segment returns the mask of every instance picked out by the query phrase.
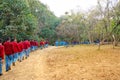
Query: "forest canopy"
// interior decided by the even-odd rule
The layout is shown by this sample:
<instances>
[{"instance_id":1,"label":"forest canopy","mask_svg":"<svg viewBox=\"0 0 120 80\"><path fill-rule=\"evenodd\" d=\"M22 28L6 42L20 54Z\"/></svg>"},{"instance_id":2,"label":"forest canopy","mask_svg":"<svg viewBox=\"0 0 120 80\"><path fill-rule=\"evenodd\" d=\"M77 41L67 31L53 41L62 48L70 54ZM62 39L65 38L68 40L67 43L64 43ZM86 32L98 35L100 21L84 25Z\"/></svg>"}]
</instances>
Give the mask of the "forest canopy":
<instances>
[{"instance_id":1,"label":"forest canopy","mask_svg":"<svg viewBox=\"0 0 120 80\"><path fill-rule=\"evenodd\" d=\"M38 0L0 0L0 37L4 39L4 38L9 37L17 37L18 40L22 40L26 38L29 39L34 39L39 41L39 40L43 39L47 39L52 43L53 43L57 40L64 40L69 42L75 40L81 42L85 41L89 41L91 43L95 41L95 40L104 41L113 41L113 39L116 43L117 44L120 40L120 1L104 0L98 0L98 1L97 5L93 8L91 8L88 12L84 12L78 11L77 12L71 11L70 14L67 12L63 16L59 17L56 17L52 11L50 11L48 6L42 3Z\"/></svg>"},{"instance_id":2,"label":"forest canopy","mask_svg":"<svg viewBox=\"0 0 120 80\"><path fill-rule=\"evenodd\" d=\"M0 37L4 39L6 37L18 37L16 38L20 40L23 39L34 39L39 40L43 38L46 39L54 38L56 36L55 33L56 33L55 30L56 27L59 23L59 19L49 10L47 6L43 4L38 0L0 0Z\"/></svg>"}]
</instances>

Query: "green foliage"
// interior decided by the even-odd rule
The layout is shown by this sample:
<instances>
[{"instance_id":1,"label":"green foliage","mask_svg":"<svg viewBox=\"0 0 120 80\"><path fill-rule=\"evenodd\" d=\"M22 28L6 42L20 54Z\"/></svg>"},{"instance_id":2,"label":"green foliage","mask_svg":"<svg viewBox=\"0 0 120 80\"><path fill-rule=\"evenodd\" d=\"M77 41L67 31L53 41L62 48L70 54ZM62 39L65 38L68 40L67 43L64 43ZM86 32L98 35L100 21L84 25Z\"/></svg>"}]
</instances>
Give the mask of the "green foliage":
<instances>
[{"instance_id":1,"label":"green foliage","mask_svg":"<svg viewBox=\"0 0 120 80\"><path fill-rule=\"evenodd\" d=\"M28 3L32 14L36 17L38 22L37 25L38 26L35 31L36 31L36 35L40 36L39 37L39 38L50 39L51 43L52 42L56 40L55 34L56 35L55 29L56 27L59 23L59 19L49 10L47 6L39 2L39 0L28 0Z\"/></svg>"},{"instance_id":2,"label":"green foliage","mask_svg":"<svg viewBox=\"0 0 120 80\"><path fill-rule=\"evenodd\" d=\"M114 5L110 5L109 0L107 0L105 1L109 3L106 3L103 7L99 2L98 5L87 13L84 13L80 12L76 13L72 12L71 16L67 13L63 16L61 18L57 18L49 9L47 5L42 4L39 0L0 0L0 37L3 38L8 37L6 36L15 37L15 35L18 39L19 40L26 39L24 38L31 39L35 39L39 41L39 40L43 39L47 39L52 43L57 40L61 40L72 41L70 40L84 41L88 40L91 42L92 42L97 39L103 39L107 36L106 35L110 34L113 29L112 35L113 33L117 39L118 37L119 39L120 31L120 1L116 2L116 4ZM110 37L107 37L107 39L110 39Z\"/></svg>"},{"instance_id":3,"label":"green foliage","mask_svg":"<svg viewBox=\"0 0 120 80\"><path fill-rule=\"evenodd\" d=\"M59 23L59 19L49 10L47 6L43 4L38 0L0 0L0 32L1 38L8 37L6 36L15 37L15 35L18 39L19 40L26 39L24 38L30 39L34 39L38 40L42 38L49 38L49 39L55 35L55 28Z\"/></svg>"}]
</instances>

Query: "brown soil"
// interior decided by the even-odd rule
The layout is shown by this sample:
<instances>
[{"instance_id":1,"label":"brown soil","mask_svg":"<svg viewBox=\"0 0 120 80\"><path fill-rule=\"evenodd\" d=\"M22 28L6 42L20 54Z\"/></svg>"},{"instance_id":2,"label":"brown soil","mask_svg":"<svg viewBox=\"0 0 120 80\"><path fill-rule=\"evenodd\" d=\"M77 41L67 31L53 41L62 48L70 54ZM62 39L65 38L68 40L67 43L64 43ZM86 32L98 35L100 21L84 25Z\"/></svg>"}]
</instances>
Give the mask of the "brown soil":
<instances>
[{"instance_id":1,"label":"brown soil","mask_svg":"<svg viewBox=\"0 0 120 80\"><path fill-rule=\"evenodd\" d=\"M120 80L120 48L112 49L112 46L103 46L101 50L99 51L97 50L97 46L88 46L82 45L84 46L67 47L69 48L61 47L57 47L59 48L54 47L50 47L42 50L38 49L38 50L31 53L29 58L21 62L17 62L16 66L12 66L12 70L8 72L3 71L3 76L0 77L0 80ZM4 66L3 67L4 69Z\"/></svg>"}]
</instances>

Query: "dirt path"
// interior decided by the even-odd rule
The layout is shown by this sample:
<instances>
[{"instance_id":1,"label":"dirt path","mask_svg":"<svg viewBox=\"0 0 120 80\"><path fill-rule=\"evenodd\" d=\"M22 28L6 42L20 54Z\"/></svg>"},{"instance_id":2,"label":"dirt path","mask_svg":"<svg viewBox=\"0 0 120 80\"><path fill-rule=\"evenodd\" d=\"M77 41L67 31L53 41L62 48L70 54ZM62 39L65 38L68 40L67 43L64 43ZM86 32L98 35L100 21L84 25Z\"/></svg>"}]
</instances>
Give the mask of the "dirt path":
<instances>
[{"instance_id":1,"label":"dirt path","mask_svg":"<svg viewBox=\"0 0 120 80\"><path fill-rule=\"evenodd\" d=\"M45 61L44 57L45 59L44 55L45 56L47 52L55 48L56 47L50 47L42 50L38 49L37 51L31 52L30 56L29 58L24 60L25 61L19 62L18 63L17 61L16 66L12 66L12 70L8 72L5 72L5 69L3 72L4 75L0 77L0 80L48 80L45 78L48 78L46 74L45 73L45 66L44 62L45 64L44 60Z\"/></svg>"},{"instance_id":2,"label":"dirt path","mask_svg":"<svg viewBox=\"0 0 120 80\"><path fill-rule=\"evenodd\" d=\"M16 66L12 66L12 70L6 73L4 69L4 74L1 78L0 76L0 80L120 80L120 49L119 47L114 49L111 48L113 47L109 45L103 46L101 50L99 51L97 50L97 46L89 45L82 45L78 46L66 48L64 47L51 47L41 50L39 49L31 53L29 58L24 60L23 62L17 62Z\"/></svg>"}]
</instances>

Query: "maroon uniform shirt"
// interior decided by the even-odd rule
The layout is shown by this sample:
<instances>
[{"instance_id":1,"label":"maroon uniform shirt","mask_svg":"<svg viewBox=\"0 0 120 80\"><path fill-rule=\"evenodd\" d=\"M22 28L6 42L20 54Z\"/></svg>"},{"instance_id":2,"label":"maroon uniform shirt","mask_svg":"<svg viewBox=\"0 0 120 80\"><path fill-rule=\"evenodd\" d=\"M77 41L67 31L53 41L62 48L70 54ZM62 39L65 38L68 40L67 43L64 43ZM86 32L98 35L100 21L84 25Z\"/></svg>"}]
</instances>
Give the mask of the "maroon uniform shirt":
<instances>
[{"instance_id":1,"label":"maroon uniform shirt","mask_svg":"<svg viewBox=\"0 0 120 80\"><path fill-rule=\"evenodd\" d=\"M4 46L2 45L0 45L0 58L4 59Z\"/></svg>"},{"instance_id":2,"label":"maroon uniform shirt","mask_svg":"<svg viewBox=\"0 0 120 80\"><path fill-rule=\"evenodd\" d=\"M12 55L13 53L13 48L12 43L7 41L7 42L4 43L3 46L4 44L5 55Z\"/></svg>"},{"instance_id":3,"label":"maroon uniform shirt","mask_svg":"<svg viewBox=\"0 0 120 80\"><path fill-rule=\"evenodd\" d=\"M14 53L18 53L19 51L18 45L16 41L14 41L12 42L13 48Z\"/></svg>"}]
</instances>

